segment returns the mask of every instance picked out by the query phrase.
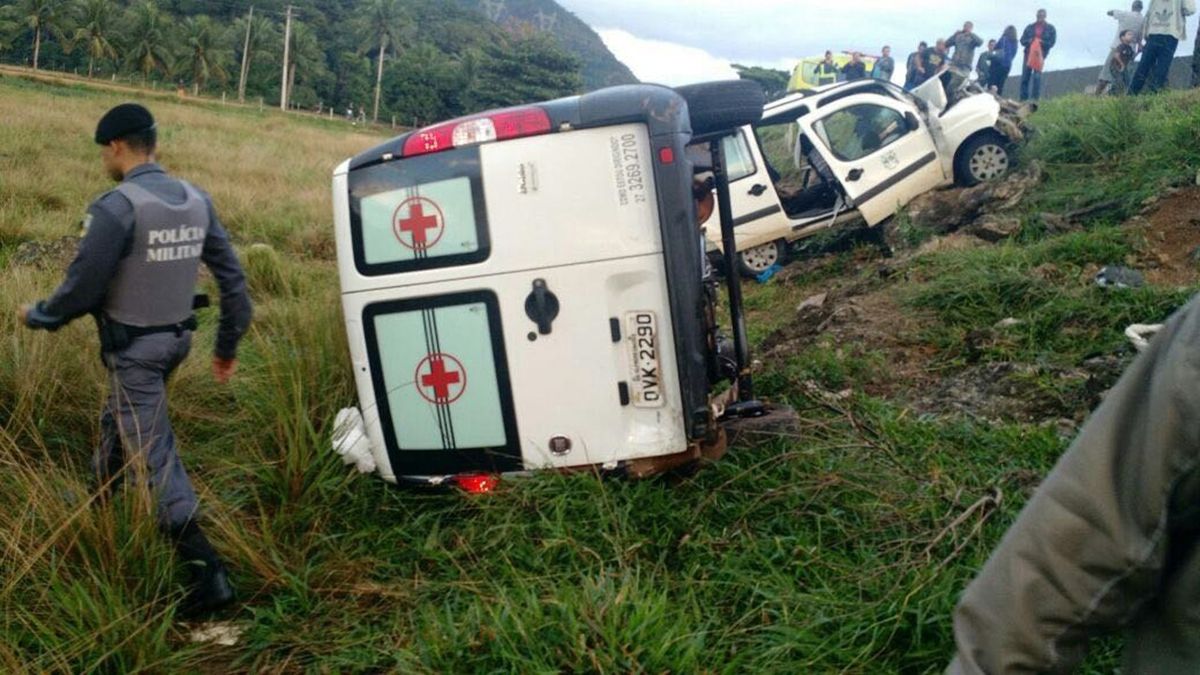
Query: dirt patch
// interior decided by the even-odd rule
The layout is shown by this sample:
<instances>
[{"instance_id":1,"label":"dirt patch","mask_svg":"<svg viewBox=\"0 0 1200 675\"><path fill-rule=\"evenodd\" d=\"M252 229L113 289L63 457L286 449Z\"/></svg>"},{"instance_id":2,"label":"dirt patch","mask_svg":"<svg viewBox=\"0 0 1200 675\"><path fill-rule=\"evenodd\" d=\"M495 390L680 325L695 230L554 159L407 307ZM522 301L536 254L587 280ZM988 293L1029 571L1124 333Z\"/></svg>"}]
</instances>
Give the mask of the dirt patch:
<instances>
[{"instance_id":1,"label":"dirt patch","mask_svg":"<svg viewBox=\"0 0 1200 675\"><path fill-rule=\"evenodd\" d=\"M1125 226L1141 236L1143 243L1138 252L1135 266L1144 272L1149 283L1158 286L1172 287L1193 286L1200 282L1200 187L1188 187L1167 194L1153 204L1147 212L1128 221Z\"/></svg>"},{"instance_id":2,"label":"dirt patch","mask_svg":"<svg viewBox=\"0 0 1200 675\"><path fill-rule=\"evenodd\" d=\"M1116 382L1133 357L1131 353L1101 356L1086 360L1077 368L1055 368L1030 364L1004 362L980 364L941 378L926 388L912 389L907 393L909 404L915 412L930 414L957 413L988 422L1016 421L1026 423L1054 423L1067 435L1071 435L1093 409L1102 401L1105 394Z\"/></svg>"},{"instance_id":3,"label":"dirt patch","mask_svg":"<svg viewBox=\"0 0 1200 675\"><path fill-rule=\"evenodd\" d=\"M932 320L916 310L903 306L893 286L880 284L901 273L893 263L885 261L864 265L866 272L853 281L835 279L814 287L813 295L798 305L795 316L790 322L767 337L758 351L764 361L781 361L819 343L832 344L861 352L886 353L886 365L867 385L867 393L880 396L893 395L905 388L936 378L936 349L920 341L918 336L924 322Z\"/></svg>"},{"instance_id":4,"label":"dirt patch","mask_svg":"<svg viewBox=\"0 0 1200 675\"><path fill-rule=\"evenodd\" d=\"M72 236L55 239L28 241L17 245L8 260L9 264L15 265L36 267L40 269L65 269L74 258L78 249L80 238Z\"/></svg>"}]
</instances>

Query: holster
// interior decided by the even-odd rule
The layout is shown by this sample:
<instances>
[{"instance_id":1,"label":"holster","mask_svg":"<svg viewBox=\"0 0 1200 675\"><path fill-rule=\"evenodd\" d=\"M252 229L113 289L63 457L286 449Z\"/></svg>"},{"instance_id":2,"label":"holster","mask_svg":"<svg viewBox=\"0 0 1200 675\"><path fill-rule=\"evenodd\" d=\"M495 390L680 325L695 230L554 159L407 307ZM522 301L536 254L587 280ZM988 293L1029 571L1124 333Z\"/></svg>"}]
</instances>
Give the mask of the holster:
<instances>
[{"instance_id":1,"label":"holster","mask_svg":"<svg viewBox=\"0 0 1200 675\"><path fill-rule=\"evenodd\" d=\"M175 324L148 327L132 326L115 321L107 317L102 313L95 314L98 327L101 350L102 355L118 352L128 348L137 337L162 333L174 333L178 336L187 331L195 331L198 325L197 319L194 315L183 321Z\"/></svg>"},{"instance_id":2,"label":"holster","mask_svg":"<svg viewBox=\"0 0 1200 675\"><path fill-rule=\"evenodd\" d=\"M119 352L129 347L137 337L159 333L174 332L177 336L186 331L194 331L199 326L195 314L184 321L169 325L149 327L130 326L113 320L103 314L102 310L97 309L92 314L97 324L102 362L106 363L105 355ZM193 296L192 309L198 310L210 307L212 302L207 294L199 293Z\"/></svg>"},{"instance_id":3,"label":"holster","mask_svg":"<svg viewBox=\"0 0 1200 675\"><path fill-rule=\"evenodd\" d=\"M101 355L113 353L121 351L129 347L133 340L126 325L113 321L99 311L94 315L97 324L99 337Z\"/></svg>"}]
</instances>

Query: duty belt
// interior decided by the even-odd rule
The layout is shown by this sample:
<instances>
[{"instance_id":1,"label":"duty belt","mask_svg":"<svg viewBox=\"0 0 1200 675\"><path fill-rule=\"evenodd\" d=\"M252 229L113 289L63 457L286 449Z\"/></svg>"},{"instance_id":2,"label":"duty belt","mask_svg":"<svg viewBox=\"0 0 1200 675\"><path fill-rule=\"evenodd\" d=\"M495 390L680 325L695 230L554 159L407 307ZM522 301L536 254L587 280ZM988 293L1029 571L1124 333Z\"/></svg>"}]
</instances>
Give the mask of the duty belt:
<instances>
[{"instance_id":1,"label":"duty belt","mask_svg":"<svg viewBox=\"0 0 1200 675\"><path fill-rule=\"evenodd\" d=\"M182 335L184 331L195 331L198 326L197 318L193 315L184 321L168 325L145 327L122 325L131 339L154 334L167 333L174 333L177 337Z\"/></svg>"}]
</instances>

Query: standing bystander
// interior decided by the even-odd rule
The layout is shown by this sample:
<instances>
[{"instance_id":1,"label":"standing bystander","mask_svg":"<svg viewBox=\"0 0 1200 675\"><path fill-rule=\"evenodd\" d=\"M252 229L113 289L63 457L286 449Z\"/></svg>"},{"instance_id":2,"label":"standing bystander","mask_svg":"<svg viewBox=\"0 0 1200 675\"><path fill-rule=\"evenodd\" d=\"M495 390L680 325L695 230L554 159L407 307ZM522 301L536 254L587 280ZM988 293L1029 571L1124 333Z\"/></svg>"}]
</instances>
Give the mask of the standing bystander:
<instances>
[{"instance_id":1,"label":"standing bystander","mask_svg":"<svg viewBox=\"0 0 1200 675\"><path fill-rule=\"evenodd\" d=\"M997 42L997 58L993 58L990 82L998 95L1003 96L1007 81L1011 73L1013 64L1018 53L1019 41L1015 26L1009 25L1004 31L1001 37Z\"/></svg>"},{"instance_id":2,"label":"standing bystander","mask_svg":"<svg viewBox=\"0 0 1200 675\"><path fill-rule=\"evenodd\" d=\"M846 64L842 69L846 81L855 81L867 78L866 66L862 59L861 52L852 52L851 61Z\"/></svg>"},{"instance_id":3,"label":"standing bystander","mask_svg":"<svg viewBox=\"0 0 1200 675\"><path fill-rule=\"evenodd\" d=\"M882 57L876 61L872 71L872 78L887 81L891 81L894 73L895 63L891 55L891 49L889 45L882 48Z\"/></svg>"},{"instance_id":4,"label":"standing bystander","mask_svg":"<svg viewBox=\"0 0 1200 675\"><path fill-rule=\"evenodd\" d=\"M927 42L921 41L918 46L917 50L908 56L906 64L905 90L909 91L923 83L926 78L924 68L924 54L928 47Z\"/></svg>"},{"instance_id":5,"label":"standing bystander","mask_svg":"<svg viewBox=\"0 0 1200 675\"><path fill-rule=\"evenodd\" d=\"M1056 28L1047 22L1047 10L1040 9L1037 13L1035 22L1026 27L1020 41L1025 50L1020 95L1020 101L1037 100L1041 99L1042 77L1046 60L1057 41Z\"/></svg>"},{"instance_id":6,"label":"standing bystander","mask_svg":"<svg viewBox=\"0 0 1200 675\"><path fill-rule=\"evenodd\" d=\"M1146 36L1142 59L1130 87L1130 94L1138 95L1148 86L1151 92L1155 92L1167 85L1169 73L1179 42L1186 38L1186 18L1196 12L1196 0L1151 0L1146 22Z\"/></svg>"},{"instance_id":7,"label":"standing bystander","mask_svg":"<svg viewBox=\"0 0 1200 675\"><path fill-rule=\"evenodd\" d=\"M818 86L832 85L837 82L838 70L834 62L832 51L826 51L822 62L817 65L815 72L816 79Z\"/></svg>"},{"instance_id":8,"label":"standing bystander","mask_svg":"<svg viewBox=\"0 0 1200 675\"><path fill-rule=\"evenodd\" d=\"M1110 48L1110 53L1101 70L1097 87L1097 95L1103 95L1110 84L1116 81L1117 74L1111 71L1109 67L1112 63L1113 55L1112 51L1120 48L1123 42L1122 36L1128 31L1133 33L1133 39L1132 44L1135 51L1139 48L1144 38L1145 18L1142 12L1144 7L1142 0L1135 0L1132 5L1131 11L1111 10L1107 12L1108 16L1112 17L1118 22L1118 28L1116 36Z\"/></svg>"},{"instance_id":9,"label":"standing bystander","mask_svg":"<svg viewBox=\"0 0 1200 675\"><path fill-rule=\"evenodd\" d=\"M1126 30L1120 35L1118 45L1112 49L1104 67L1096 92L1097 96L1103 96L1110 87L1113 95L1123 95L1127 93L1130 80L1130 72L1135 56L1134 30Z\"/></svg>"},{"instance_id":10,"label":"standing bystander","mask_svg":"<svg viewBox=\"0 0 1200 675\"><path fill-rule=\"evenodd\" d=\"M993 66L993 62L997 57L997 41L993 39L988 41L987 49L980 56L976 65L977 80L979 85L986 90L990 90L991 84L991 74Z\"/></svg>"}]
</instances>

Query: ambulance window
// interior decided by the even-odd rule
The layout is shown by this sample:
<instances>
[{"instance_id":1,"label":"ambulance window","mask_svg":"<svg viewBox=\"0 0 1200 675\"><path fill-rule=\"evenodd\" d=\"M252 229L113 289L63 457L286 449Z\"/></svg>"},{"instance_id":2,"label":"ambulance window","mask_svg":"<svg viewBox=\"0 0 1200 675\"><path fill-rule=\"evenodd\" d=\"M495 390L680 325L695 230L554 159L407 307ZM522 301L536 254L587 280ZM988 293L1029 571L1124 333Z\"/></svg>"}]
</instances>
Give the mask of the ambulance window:
<instances>
[{"instance_id":1,"label":"ambulance window","mask_svg":"<svg viewBox=\"0 0 1200 675\"><path fill-rule=\"evenodd\" d=\"M757 171L753 158L744 130L740 130L737 134L726 137L723 141L723 149L725 153L730 182L751 176Z\"/></svg>"},{"instance_id":2,"label":"ambulance window","mask_svg":"<svg viewBox=\"0 0 1200 675\"><path fill-rule=\"evenodd\" d=\"M891 108L873 104L861 104L837 111L814 124L814 129L823 142L833 153L836 158L842 161L855 161L868 156L895 142L909 132L903 114Z\"/></svg>"},{"instance_id":3,"label":"ambulance window","mask_svg":"<svg viewBox=\"0 0 1200 675\"><path fill-rule=\"evenodd\" d=\"M448 152L366 167L351 173L349 178L351 225L356 267L366 277L477 263L487 259L490 250L478 148L466 148Z\"/></svg>"},{"instance_id":4,"label":"ambulance window","mask_svg":"<svg viewBox=\"0 0 1200 675\"><path fill-rule=\"evenodd\" d=\"M398 464L435 474L493 467L499 456L520 456L497 296L486 291L373 304L364 311L364 325L376 399L388 450Z\"/></svg>"}]
</instances>

